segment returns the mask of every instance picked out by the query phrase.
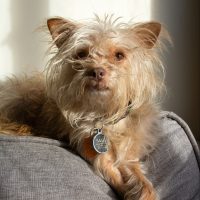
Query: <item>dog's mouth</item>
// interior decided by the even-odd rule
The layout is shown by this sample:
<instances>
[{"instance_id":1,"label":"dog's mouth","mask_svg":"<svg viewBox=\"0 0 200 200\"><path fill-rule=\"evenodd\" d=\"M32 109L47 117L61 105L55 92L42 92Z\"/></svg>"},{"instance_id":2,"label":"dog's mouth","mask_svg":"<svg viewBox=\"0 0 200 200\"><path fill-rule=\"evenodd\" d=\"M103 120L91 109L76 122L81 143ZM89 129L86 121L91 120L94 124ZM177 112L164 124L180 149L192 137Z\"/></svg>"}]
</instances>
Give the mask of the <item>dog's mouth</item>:
<instances>
[{"instance_id":1,"label":"dog's mouth","mask_svg":"<svg viewBox=\"0 0 200 200\"><path fill-rule=\"evenodd\" d=\"M102 92L109 91L110 89L107 84L106 81L99 81L91 79L92 80L89 80L86 86L87 90L91 92Z\"/></svg>"}]
</instances>

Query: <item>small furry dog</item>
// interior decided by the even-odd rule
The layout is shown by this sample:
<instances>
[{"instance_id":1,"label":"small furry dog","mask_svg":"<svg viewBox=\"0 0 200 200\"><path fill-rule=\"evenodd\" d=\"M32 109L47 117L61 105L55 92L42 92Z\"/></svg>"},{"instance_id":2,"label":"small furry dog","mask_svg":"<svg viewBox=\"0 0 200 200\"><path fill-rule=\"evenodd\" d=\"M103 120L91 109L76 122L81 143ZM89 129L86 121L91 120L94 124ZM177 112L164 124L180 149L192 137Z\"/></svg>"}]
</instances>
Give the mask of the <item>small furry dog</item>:
<instances>
[{"instance_id":1,"label":"small furry dog","mask_svg":"<svg viewBox=\"0 0 200 200\"><path fill-rule=\"evenodd\" d=\"M159 55L162 38L167 39L161 30L161 24L156 22L130 24L122 23L109 17L103 19L97 18L91 22L81 23L61 18L51 18L47 20L47 26L53 39L51 47L53 54L44 73L29 77L14 77L0 82L0 133L19 135L30 135L53 138L67 142L76 152L93 165L94 171L115 189L125 200L154 200L159 198L151 183L145 176L145 172L142 160L154 150L159 137L159 108L158 104L160 95L164 87L163 79L164 71Z\"/></svg>"}]
</instances>

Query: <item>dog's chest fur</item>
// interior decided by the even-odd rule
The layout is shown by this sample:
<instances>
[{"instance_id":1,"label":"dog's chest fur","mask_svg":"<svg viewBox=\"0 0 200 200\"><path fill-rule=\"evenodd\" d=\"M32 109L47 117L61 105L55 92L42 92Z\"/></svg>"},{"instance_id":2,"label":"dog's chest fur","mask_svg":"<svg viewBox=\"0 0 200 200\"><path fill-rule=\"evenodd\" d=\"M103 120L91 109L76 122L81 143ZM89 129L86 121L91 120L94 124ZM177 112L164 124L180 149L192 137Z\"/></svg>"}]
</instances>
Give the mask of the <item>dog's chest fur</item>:
<instances>
[{"instance_id":1,"label":"dog's chest fur","mask_svg":"<svg viewBox=\"0 0 200 200\"><path fill-rule=\"evenodd\" d=\"M148 115L147 117L146 113L144 116L138 116L132 113L129 114L124 118L115 124L105 125L102 129L103 134L106 136L108 144L108 153L111 152L115 155L115 162L120 161L120 162L138 159L140 159L149 154L154 148L159 138L159 130L160 128L158 124L158 117L156 111L153 112L149 106ZM80 128L80 132L73 130L73 138L76 133L79 139L81 138L78 148L81 155L85 158L90 161L99 155L99 154L95 152L92 143L93 135L92 137L91 132L94 128L94 124L90 124L88 129ZM146 112L145 110L141 110L141 112ZM82 134L81 136L78 134Z\"/></svg>"}]
</instances>

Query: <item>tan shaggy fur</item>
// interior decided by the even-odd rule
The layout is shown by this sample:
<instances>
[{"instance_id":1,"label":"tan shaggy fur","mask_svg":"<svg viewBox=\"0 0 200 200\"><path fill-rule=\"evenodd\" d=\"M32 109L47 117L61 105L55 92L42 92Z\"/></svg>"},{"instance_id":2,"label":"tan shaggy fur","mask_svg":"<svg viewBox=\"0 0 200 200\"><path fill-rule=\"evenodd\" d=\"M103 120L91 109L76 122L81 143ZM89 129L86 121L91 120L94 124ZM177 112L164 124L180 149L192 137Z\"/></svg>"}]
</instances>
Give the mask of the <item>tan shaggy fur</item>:
<instances>
[{"instance_id":1,"label":"tan shaggy fur","mask_svg":"<svg viewBox=\"0 0 200 200\"><path fill-rule=\"evenodd\" d=\"M145 158L154 149L159 137L159 108L158 104L160 95L164 87L164 72L158 52L162 49L162 38L167 35L161 29L161 24L154 22L131 24L121 23L109 16L102 20L97 17L93 22L78 23L61 18L52 18L47 20L47 26L53 39L51 47L53 55L48 64L45 74L37 74L31 77L13 77L5 81L0 81L0 131L6 134L42 136L66 141L73 149L94 166L94 171L113 187L125 199L154 200L159 198L150 182L145 176L145 170L141 160ZM92 131L99 123L108 142L108 151L104 153L97 153L92 146Z\"/></svg>"}]
</instances>

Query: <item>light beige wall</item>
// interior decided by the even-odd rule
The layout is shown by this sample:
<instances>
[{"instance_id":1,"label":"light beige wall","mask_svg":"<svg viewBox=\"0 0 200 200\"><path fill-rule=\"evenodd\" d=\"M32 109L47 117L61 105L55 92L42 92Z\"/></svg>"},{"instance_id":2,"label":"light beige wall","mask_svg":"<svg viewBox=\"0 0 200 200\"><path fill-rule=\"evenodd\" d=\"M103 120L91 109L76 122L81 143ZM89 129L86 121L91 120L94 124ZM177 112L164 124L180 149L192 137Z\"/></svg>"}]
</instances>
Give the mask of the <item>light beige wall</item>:
<instances>
[{"instance_id":1,"label":"light beige wall","mask_svg":"<svg viewBox=\"0 0 200 200\"><path fill-rule=\"evenodd\" d=\"M190 126L192 130L196 137L200 140L200 71L200 8L198 0L191 0L193 1L185 0L166 0L168 1L160 0L152 0L152 18L160 21L164 23L168 29L172 37L174 44L174 48L169 48L169 52L165 54L165 58L167 77L168 95L164 105L167 110L171 110L175 112L181 116Z\"/></svg>"}]
</instances>

